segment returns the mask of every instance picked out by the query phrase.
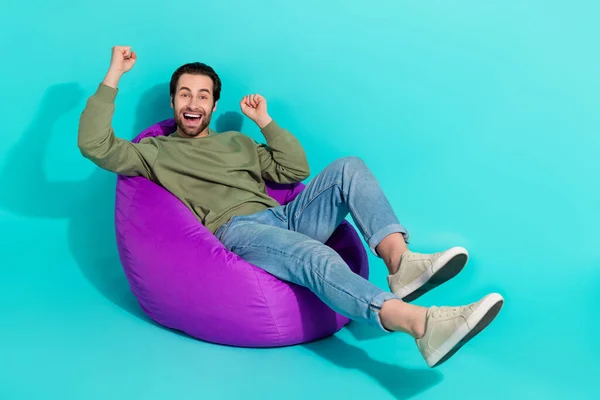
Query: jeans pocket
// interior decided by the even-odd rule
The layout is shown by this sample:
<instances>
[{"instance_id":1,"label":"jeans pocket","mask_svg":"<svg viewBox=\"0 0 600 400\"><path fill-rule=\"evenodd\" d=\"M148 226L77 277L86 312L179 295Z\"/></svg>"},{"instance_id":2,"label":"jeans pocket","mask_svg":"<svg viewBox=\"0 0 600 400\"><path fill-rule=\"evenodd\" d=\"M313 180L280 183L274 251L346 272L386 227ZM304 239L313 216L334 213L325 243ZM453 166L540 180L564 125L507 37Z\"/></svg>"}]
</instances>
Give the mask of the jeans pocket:
<instances>
[{"instance_id":1,"label":"jeans pocket","mask_svg":"<svg viewBox=\"0 0 600 400\"><path fill-rule=\"evenodd\" d=\"M272 213L274 216L287 225L287 216L284 210L284 206L277 206L279 207L269 208L269 209Z\"/></svg>"},{"instance_id":2,"label":"jeans pocket","mask_svg":"<svg viewBox=\"0 0 600 400\"><path fill-rule=\"evenodd\" d=\"M235 217L232 217L218 229L215 233L216 238L220 241L223 242L228 229L232 222Z\"/></svg>"}]
</instances>

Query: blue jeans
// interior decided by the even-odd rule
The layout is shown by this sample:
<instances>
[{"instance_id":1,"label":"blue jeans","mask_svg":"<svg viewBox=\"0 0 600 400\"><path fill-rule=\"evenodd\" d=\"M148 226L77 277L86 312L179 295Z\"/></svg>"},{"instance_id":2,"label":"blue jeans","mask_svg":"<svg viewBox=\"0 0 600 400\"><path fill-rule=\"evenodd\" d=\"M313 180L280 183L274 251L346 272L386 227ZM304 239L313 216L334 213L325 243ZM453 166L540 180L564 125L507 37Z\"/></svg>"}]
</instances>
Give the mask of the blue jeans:
<instances>
[{"instance_id":1,"label":"blue jeans","mask_svg":"<svg viewBox=\"0 0 600 400\"><path fill-rule=\"evenodd\" d=\"M233 217L215 233L226 248L242 258L282 280L294 283L308 288L333 310L353 320L371 324L385 331L378 315L384 302L397 297L351 271L349 267L336 252L324 244L349 212L373 254L379 256L374 248L387 236L398 231L408 240L408 234L395 215L390 204L372 173L363 161L354 157L346 157L335 161L318 174L295 199L286 205L268 209L251 215Z\"/></svg>"}]
</instances>

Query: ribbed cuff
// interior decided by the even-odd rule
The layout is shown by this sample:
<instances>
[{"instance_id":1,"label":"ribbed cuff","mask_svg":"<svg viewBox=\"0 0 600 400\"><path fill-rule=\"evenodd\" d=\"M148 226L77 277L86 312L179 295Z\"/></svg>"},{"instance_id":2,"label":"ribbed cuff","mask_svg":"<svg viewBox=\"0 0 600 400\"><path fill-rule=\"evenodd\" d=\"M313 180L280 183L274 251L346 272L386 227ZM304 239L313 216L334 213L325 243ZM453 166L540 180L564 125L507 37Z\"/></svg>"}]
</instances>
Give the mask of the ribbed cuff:
<instances>
[{"instance_id":1,"label":"ribbed cuff","mask_svg":"<svg viewBox=\"0 0 600 400\"><path fill-rule=\"evenodd\" d=\"M108 86L101 82L95 94L95 97L103 101L110 103L114 103L115 100L118 92L118 89Z\"/></svg>"},{"instance_id":2,"label":"ribbed cuff","mask_svg":"<svg viewBox=\"0 0 600 400\"><path fill-rule=\"evenodd\" d=\"M264 136L267 140L267 141L275 139L275 138L281 134L282 129L277 123L274 119L268 125L261 129L261 131Z\"/></svg>"}]
</instances>

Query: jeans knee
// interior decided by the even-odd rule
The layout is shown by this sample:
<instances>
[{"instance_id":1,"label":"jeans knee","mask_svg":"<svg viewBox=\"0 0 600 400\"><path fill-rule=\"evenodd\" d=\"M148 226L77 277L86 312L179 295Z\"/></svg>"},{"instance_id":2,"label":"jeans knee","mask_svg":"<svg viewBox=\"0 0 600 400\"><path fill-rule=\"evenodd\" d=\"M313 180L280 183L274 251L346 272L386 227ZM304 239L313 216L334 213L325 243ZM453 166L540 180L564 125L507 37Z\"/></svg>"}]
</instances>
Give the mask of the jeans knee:
<instances>
[{"instance_id":1,"label":"jeans knee","mask_svg":"<svg viewBox=\"0 0 600 400\"><path fill-rule=\"evenodd\" d=\"M360 158L356 156L348 156L337 159L332 165L341 170L346 171L344 170L355 171L368 169L366 163Z\"/></svg>"}]
</instances>

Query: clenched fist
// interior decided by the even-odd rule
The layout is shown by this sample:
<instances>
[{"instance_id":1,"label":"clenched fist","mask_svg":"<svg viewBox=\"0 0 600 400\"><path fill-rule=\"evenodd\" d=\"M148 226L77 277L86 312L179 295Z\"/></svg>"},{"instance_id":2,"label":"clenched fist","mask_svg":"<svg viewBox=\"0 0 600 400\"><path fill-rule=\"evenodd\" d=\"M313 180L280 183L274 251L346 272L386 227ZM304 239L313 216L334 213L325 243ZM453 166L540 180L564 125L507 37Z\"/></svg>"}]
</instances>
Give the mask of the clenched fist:
<instances>
[{"instance_id":1,"label":"clenched fist","mask_svg":"<svg viewBox=\"0 0 600 400\"><path fill-rule=\"evenodd\" d=\"M136 61L137 57L136 53L131 51L131 46L115 46L112 50L112 54L111 59L110 68L116 72L125 73L132 69Z\"/></svg>"},{"instance_id":2,"label":"clenched fist","mask_svg":"<svg viewBox=\"0 0 600 400\"><path fill-rule=\"evenodd\" d=\"M258 94L252 94L244 97L240 102L240 106L242 113L255 122L261 129L268 125L271 121L271 118L268 113L267 108L267 103L266 99L262 96Z\"/></svg>"},{"instance_id":3,"label":"clenched fist","mask_svg":"<svg viewBox=\"0 0 600 400\"><path fill-rule=\"evenodd\" d=\"M109 70L104 80L105 84L116 88L122 75L132 69L137 59L136 53L132 51L130 46L113 46Z\"/></svg>"}]
</instances>

